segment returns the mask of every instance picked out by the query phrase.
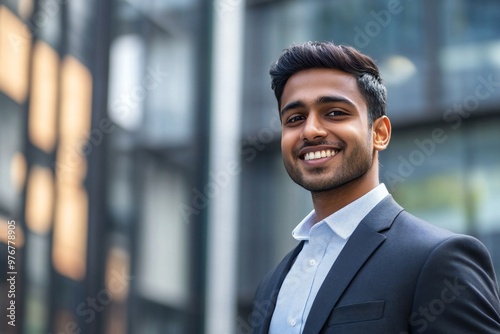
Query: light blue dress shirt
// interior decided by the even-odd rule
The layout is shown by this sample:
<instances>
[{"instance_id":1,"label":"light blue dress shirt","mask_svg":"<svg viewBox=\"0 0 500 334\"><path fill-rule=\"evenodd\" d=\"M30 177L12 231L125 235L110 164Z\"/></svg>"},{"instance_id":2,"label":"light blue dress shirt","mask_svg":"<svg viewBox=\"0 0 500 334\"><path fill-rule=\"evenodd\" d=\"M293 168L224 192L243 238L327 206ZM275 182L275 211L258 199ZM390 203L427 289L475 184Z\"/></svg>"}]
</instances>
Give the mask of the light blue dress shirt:
<instances>
[{"instance_id":1,"label":"light blue dress shirt","mask_svg":"<svg viewBox=\"0 0 500 334\"><path fill-rule=\"evenodd\" d=\"M279 292L275 310L272 317L269 334L298 334L302 333L305 323L314 300L330 269L350 237L363 218L384 198L389 194L384 184L381 184L369 192L316 224L314 210L303 219L292 232L292 236L297 240L306 242L286 277Z\"/></svg>"}]
</instances>

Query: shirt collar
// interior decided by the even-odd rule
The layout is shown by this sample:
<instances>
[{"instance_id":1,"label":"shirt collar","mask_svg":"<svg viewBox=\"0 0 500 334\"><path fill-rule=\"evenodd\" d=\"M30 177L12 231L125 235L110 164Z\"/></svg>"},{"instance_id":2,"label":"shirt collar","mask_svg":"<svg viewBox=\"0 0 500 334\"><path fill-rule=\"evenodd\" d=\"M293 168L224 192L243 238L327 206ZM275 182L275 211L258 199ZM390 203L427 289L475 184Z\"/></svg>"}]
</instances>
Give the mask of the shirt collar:
<instances>
[{"instance_id":1,"label":"shirt collar","mask_svg":"<svg viewBox=\"0 0 500 334\"><path fill-rule=\"evenodd\" d=\"M324 219L333 232L344 239L348 239L365 216L384 198L389 194L386 186L382 183L366 194L347 205ZM298 241L309 240L310 231L316 222L316 215L313 209L296 227L292 232L292 236Z\"/></svg>"}]
</instances>

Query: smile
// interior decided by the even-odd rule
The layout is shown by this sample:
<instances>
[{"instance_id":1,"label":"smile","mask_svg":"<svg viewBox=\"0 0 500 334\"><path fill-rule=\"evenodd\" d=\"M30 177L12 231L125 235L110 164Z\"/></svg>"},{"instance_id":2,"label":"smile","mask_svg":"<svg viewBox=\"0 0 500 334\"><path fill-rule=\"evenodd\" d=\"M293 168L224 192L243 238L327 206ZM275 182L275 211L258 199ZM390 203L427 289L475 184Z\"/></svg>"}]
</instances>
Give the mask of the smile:
<instances>
[{"instance_id":1,"label":"smile","mask_svg":"<svg viewBox=\"0 0 500 334\"><path fill-rule=\"evenodd\" d=\"M306 153L303 158L306 161L318 159L335 156L339 151L340 150L327 149L329 150L322 150L311 152Z\"/></svg>"}]
</instances>

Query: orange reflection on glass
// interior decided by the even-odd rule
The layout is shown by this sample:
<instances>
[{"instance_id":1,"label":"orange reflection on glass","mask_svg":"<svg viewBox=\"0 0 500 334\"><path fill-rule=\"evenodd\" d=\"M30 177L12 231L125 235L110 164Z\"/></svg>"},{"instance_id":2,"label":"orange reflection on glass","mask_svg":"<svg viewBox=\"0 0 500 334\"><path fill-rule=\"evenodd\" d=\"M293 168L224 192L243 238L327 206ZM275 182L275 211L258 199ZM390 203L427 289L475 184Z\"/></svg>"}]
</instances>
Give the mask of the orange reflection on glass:
<instances>
[{"instance_id":1,"label":"orange reflection on glass","mask_svg":"<svg viewBox=\"0 0 500 334\"><path fill-rule=\"evenodd\" d=\"M114 334L125 333L127 332L126 309L126 301L129 290L129 283L132 278L130 276L130 258L128 253L122 248L115 246L109 250L106 264L105 277L106 290L112 302L108 307L105 334Z\"/></svg>"},{"instance_id":2,"label":"orange reflection on glass","mask_svg":"<svg viewBox=\"0 0 500 334\"><path fill-rule=\"evenodd\" d=\"M130 273L130 259L128 253L124 250L114 246L109 252L107 260L105 276L106 288L112 298L114 303L121 303L125 301L127 297L129 289Z\"/></svg>"},{"instance_id":3,"label":"orange reflection on glass","mask_svg":"<svg viewBox=\"0 0 500 334\"><path fill-rule=\"evenodd\" d=\"M56 161L56 185L57 193L55 211L53 249L53 260L55 269L61 274L75 280L81 280L85 277L86 267L87 237L88 229L88 195L83 183L85 179L87 168L87 162L84 148L90 131L92 90L92 76L85 66L72 56L68 56L63 59L61 66L61 89L59 133L59 142Z\"/></svg>"},{"instance_id":4,"label":"orange reflection on glass","mask_svg":"<svg viewBox=\"0 0 500 334\"><path fill-rule=\"evenodd\" d=\"M40 234L45 234L50 230L52 219L54 195L54 182L52 173L50 169L37 166L31 168L28 181L26 196L26 219L27 227L34 232Z\"/></svg>"},{"instance_id":5,"label":"orange reflection on glass","mask_svg":"<svg viewBox=\"0 0 500 334\"><path fill-rule=\"evenodd\" d=\"M85 156L81 150L81 144L74 140L65 140L60 140L56 155L56 161L57 183L61 186L69 186L67 185L77 186L81 185L87 173L87 161Z\"/></svg>"},{"instance_id":6,"label":"orange reflection on glass","mask_svg":"<svg viewBox=\"0 0 500 334\"><path fill-rule=\"evenodd\" d=\"M13 156L11 162L11 176L12 182L15 188L19 192L21 192L25 182L26 176L26 168L27 170L26 160L23 154L17 151Z\"/></svg>"},{"instance_id":7,"label":"orange reflection on glass","mask_svg":"<svg viewBox=\"0 0 500 334\"><path fill-rule=\"evenodd\" d=\"M127 333L127 310L126 305L111 305L107 311L107 316L105 328L104 333L107 334L120 334Z\"/></svg>"},{"instance_id":8,"label":"orange reflection on glass","mask_svg":"<svg viewBox=\"0 0 500 334\"><path fill-rule=\"evenodd\" d=\"M62 309L57 309L54 315L54 319L53 330L49 333L81 333L82 331L78 324L78 319L70 312L66 310Z\"/></svg>"},{"instance_id":9,"label":"orange reflection on glass","mask_svg":"<svg viewBox=\"0 0 500 334\"><path fill-rule=\"evenodd\" d=\"M54 148L56 137L57 90L58 84L58 75L59 57L53 48L44 42L37 42L34 47L32 77L30 101L29 124L29 137L33 144L49 154Z\"/></svg>"},{"instance_id":10,"label":"orange reflection on glass","mask_svg":"<svg viewBox=\"0 0 500 334\"><path fill-rule=\"evenodd\" d=\"M58 187L57 202L55 216L53 240L53 260L55 269L61 274L75 280L83 280L86 270L86 262L88 211L88 197L86 191L81 187L64 186L66 187Z\"/></svg>"},{"instance_id":11,"label":"orange reflection on glass","mask_svg":"<svg viewBox=\"0 0 500 334\"><path fill-rule=\"evenodd\" d=\"M83 146L83 141L87 139L90 131L91 113L92 76L86 67L75 58L71 56L68 56L63 59L61 70L61 105L60 126L59 130L61 140L69 141L78 145Z\"/></svg>"},{"instance_id":12,"label":"orange reflection on glass","mask_svg":"<svg viewBox=\"0 0 500 334\"><path fill-rule=\"evenodd\" d=\"M2 4L0 7L0 89L17 102L22 104L26 99L28 87L28 68L31 43L31 33L26 25L14 14Z\"/></svg>"}]
</instances>

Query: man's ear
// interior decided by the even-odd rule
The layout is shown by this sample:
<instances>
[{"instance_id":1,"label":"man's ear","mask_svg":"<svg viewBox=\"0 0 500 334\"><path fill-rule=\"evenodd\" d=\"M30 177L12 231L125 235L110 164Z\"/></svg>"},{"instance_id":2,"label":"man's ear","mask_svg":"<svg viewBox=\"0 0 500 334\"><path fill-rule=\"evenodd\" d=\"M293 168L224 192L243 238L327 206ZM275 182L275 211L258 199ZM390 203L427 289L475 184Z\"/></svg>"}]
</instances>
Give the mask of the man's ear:
<instances>
[{"instance_id":1,"label":"man's ear","mask_svg":"<svg viewBox=\"0 0 500 334\"><path fill-rule=\"evenodd\" d=\"M372 125L373 141L373 148L377 151L381 151L386 149L390 141L391 135L391 124L389 118L386 116L382 116L373 121Z\"/></svg>"}]
</instances>

